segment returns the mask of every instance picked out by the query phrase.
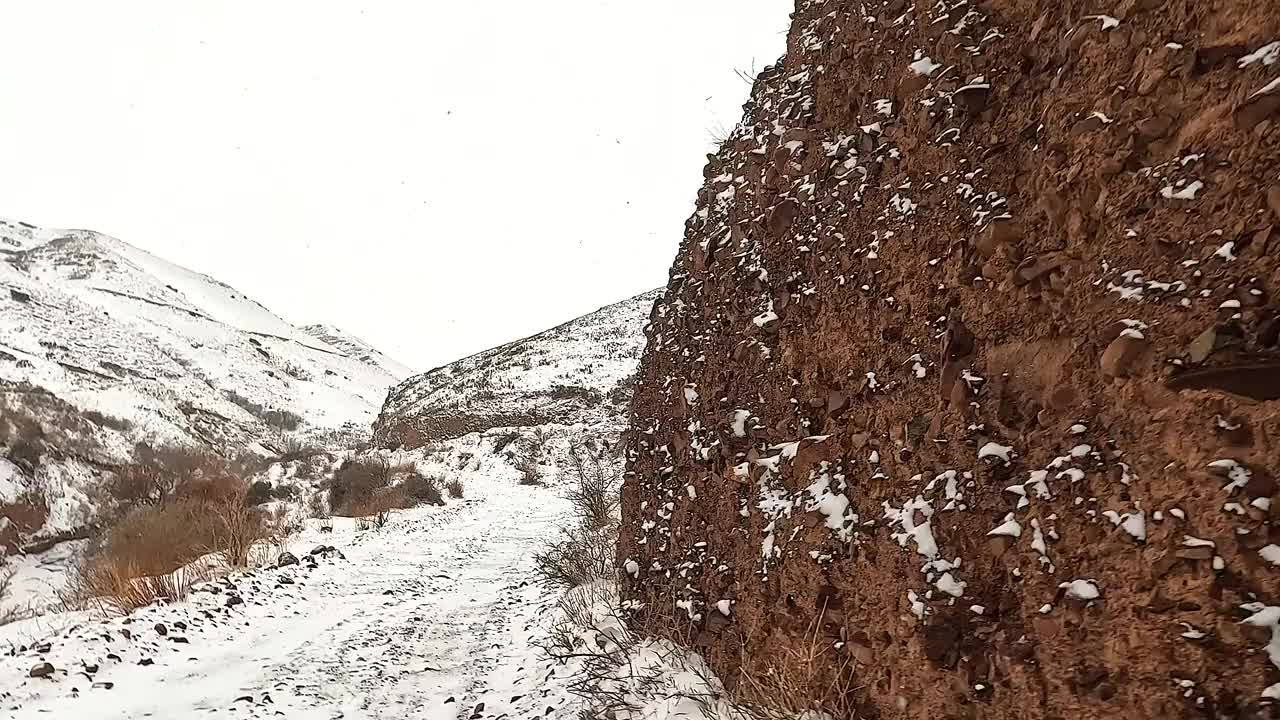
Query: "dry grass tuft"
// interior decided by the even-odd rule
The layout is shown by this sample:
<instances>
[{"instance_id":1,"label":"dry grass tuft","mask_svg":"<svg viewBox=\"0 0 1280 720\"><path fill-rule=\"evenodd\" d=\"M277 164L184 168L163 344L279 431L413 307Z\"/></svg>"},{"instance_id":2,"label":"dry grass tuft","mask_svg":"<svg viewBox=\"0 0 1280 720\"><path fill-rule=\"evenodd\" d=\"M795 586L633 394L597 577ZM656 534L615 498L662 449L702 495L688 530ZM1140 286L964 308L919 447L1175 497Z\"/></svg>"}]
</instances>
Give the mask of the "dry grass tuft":
<instances>
[{"instance_id":1,"label":"dry grass tuft","mask_svg":"<svg viewBox=\"0 0 1280 720\"><path fill-rule=\"evenodd\" d=\"M461 480L455 478L448 481L445 487L450 497L462 499L464 495L464 485Z\"/></svg>"},{"instance_id":2,"label":"dry grass tuft","mask_svg":"<svg viewBox=\"0 0 1280 720\"><path fill-rule=\"evenodd\" d=\"M105 501L98 534L76 566L62 600L71 607L90 607L123 612L160 600L175 601L184 598L193 583L206 579L220 568L248 566L263 550L280 549L288 534L296 530L284 512L270 515L249 505L249 487L242 474L249 464L184 449L147 450L137 454L148 462L124 468L106 480L97 493Z\"/></svg>"},{"instance_id":3,"label":"dry grass tuft","mask_svg":"<svg viewBox=\"0 0 1280 720\"><path fill-rule=\"evenodd\" d=\"M744 646L735 691L735 703L756 718L801 717L824 713L836 718L861 716L857 695L862 689L856 681L854 660L850 655L836 650L830 638L826 637L815 620L810 626L802 644L762 657L748 657Z\"/></svg>"}]
</instances>

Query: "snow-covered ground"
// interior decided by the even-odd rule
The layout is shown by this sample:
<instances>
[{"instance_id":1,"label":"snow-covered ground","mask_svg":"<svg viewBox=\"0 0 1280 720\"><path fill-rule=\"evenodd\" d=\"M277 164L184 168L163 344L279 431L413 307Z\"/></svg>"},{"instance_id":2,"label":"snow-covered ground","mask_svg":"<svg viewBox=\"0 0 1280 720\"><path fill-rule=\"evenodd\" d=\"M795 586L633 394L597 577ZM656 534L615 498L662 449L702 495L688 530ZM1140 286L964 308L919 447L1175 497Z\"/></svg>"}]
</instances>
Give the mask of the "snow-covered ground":
<instances>
[{"instance_id":1,"label":"snow-covered ground","mask_svg":"<svg viewBox=\"0 0 1280 720\"><path fill-rule=\"evenodd\" d=\"M400 512L381 530L357 530L349 520L335 519L334 531L324 534L313 524L291 546L300 564L228 576L174 606L147 608L125 618L95 621L84 612L50 615L0 628L0 641L15 649L0 660L1 717L184 718L214 712L245 718L572 718L584 704L570 689L576 662L556 663L540 650L564 621L557 594L537 584L533 555L569 516L570 506L555 487L518 486L499 457L482 452L489 440L474 435L468 448L435 455L442 468L478 449L481 455L467 471L455 469L466 481L466 499ZM682 671L670 673L673 690L636 698L640 718L698 717L708 690L703 681ZM637 649L636 663L667 661L647 643ZM32 670L47 662L54 668L48 678L30 677ZM331 544L338 552L319 552L312 568L311 549ZM580 627L578 633L595 642L596 628Z\"/></svg>"}]
</instances>

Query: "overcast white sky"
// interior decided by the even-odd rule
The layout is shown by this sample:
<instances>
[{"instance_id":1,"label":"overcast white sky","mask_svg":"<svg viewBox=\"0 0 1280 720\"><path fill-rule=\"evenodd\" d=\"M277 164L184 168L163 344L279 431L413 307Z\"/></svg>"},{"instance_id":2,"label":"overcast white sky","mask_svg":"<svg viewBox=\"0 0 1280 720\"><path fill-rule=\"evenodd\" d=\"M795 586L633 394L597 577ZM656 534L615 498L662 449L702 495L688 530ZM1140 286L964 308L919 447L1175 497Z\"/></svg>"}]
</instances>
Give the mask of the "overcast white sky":
<instances>
[{"instance_id":1,"label":"overcast white sky","mask_svg":"<svg viewBox=\"0 0 1280 720\"><path fill-rule=\"evenodd\" d=\"M294 323L336 323L420 371L537 331L664 283L694 199L712 132L735 124L750 87L734 73L768 65L783 53L790 0L524 0L385 2L264 1L5 1L0 16L0 216L44 226L96 229L237 287Z\"/></svg>"}]
</instances>

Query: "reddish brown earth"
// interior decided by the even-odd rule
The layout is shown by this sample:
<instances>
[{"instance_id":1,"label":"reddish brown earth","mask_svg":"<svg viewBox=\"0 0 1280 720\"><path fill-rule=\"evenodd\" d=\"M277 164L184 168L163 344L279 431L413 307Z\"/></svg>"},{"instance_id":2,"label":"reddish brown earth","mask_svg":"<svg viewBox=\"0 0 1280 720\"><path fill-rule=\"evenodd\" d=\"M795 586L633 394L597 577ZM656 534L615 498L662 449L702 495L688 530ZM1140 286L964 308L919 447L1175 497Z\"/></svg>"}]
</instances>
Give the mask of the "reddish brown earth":
<instances>
[{"instance_id":1,"label":"reddish brown earth","mask_svg":"<svg viewBox=\"0 0 1280 720\"><path fill-rule=\"evenodd\" d=\"M1280 44L1280 2L1149 0L919 4L810 0L797 3L784 61L758 78L742 124L712 157L665 295L655 306L633 406L620 554L627 595L644 603L635 622L700 650L730 686L796 687L851 716L890 718L1237 718L1278 716L1263 691L1279 681L1279 597L1280 529L1273 521L1280 439L1280 88Z\"/></svg>"}]
</instances>

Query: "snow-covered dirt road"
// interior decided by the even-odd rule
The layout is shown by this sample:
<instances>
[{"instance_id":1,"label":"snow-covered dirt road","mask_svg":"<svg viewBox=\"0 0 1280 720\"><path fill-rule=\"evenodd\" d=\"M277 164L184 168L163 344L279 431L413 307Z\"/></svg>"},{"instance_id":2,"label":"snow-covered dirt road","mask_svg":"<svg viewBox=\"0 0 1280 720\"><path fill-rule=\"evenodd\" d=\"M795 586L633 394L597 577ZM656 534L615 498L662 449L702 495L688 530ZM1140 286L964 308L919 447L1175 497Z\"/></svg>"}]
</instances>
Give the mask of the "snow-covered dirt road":
<instances>
[{"instance_id":1,"label":"snow-covered dirt road","mask_svg":"<svg viewBox=\"0 0 1280 720\"><path fill-rule=\"evenodd\" d=\"M534 583L532 554L555 530L568 508L554 490L477 478L464 501L454 500L445 508L422 508L398 513L383 529L360 531L340 524L331 535L308 531L299 564L230 578L176 606L144 609L132 617L103 622L64 616L3 628L0 640L14 643L12 653L0 660L0 717L185 718L209 714L242 718L495 718L569 717L576 712L555 667L543 660L535 643L547 635L557 598ZM309 550L318 542L332 544L341 553L318 553L313 563ZM32 670L45 661L54 667L49 678L30 678Z\"/></svg>"}]
</instances>

